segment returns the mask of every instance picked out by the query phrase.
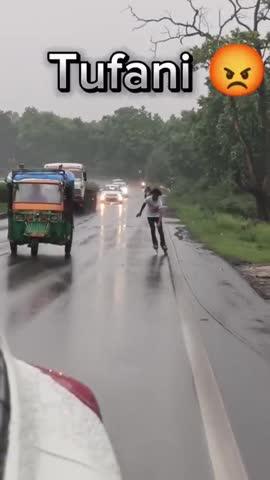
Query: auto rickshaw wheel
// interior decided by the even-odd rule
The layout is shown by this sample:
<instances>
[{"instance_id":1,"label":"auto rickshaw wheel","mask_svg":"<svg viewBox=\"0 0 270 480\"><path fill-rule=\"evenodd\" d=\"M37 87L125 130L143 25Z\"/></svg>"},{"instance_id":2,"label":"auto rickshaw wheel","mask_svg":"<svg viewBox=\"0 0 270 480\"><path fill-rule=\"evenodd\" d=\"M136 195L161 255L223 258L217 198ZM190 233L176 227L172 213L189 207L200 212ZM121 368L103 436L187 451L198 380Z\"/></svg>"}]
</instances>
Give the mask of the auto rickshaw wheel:
<instances>
[{"instance_id":1,"label":"auto rickshaw wheel","mask_svg":"<svg viewBox=\"0 0 270 480\"><path fill-rule=\"evenodd\" d=\"M39 254L38 253L39 246L38 242L34 242L33 244L32 242L31 249L31 254L34 258L35 257Z\"/></svg>"},{"instance_id":2,"label":"auto rickshaw wheel","mask_svg":"<svg viewBox=\"0 0 270 480\"><path fill-rule=\"evenodd\" d=\"M65 245L65 256L66 258L70 258L72 245L73 237L73 232L72 232L70 240L67 241Z\"/></svg>"},{"instance_id":3,"label":"auto rickshaw wheel","mask_svg":"<svg viewBox=\"0 0 270 480\"><path fill-rule=\"evenodd\" d=\"M15 256L16 254L17 256L17 246L16 242L10 241L10 246L11 254Z\"/></svg>"},{"instance_id":4,"label":"auto rickshaw wheel","mask_svg":"<svg viewBox=\"0 0 270 480\"><path fill-rule=\"evenodd\" d=\"M65 245L65 257L68 258L70 257L71 253L72 242L70 241L68 241Z\"/></svg>"}]
</instances>

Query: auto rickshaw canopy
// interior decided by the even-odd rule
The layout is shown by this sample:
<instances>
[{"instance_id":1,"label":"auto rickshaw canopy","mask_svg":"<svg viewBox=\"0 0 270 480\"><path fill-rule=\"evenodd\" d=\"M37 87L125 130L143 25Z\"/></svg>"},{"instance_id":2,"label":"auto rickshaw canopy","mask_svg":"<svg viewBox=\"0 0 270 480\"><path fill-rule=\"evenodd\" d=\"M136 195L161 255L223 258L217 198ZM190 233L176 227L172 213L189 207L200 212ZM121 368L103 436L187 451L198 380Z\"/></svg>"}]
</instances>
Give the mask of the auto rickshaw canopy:
<instances>
[{"instance_id":1,"label":"auto rickshaw canopy","mask_svg":"<svg viewBox=\"0 0 270 480\"><path fill-rule=\"evenodd\" d=\"M30 181L28 182L40 180L45 182L49 180L61 183L65 183L74 187L75 177L71 172L57 169L52 171L43 169L45 170L37 170L39 171L31 170L21 170L13 171L11 175L9 175L9 180L12 180L13 183L24 181Z\"/></svg>"}]
</instances>

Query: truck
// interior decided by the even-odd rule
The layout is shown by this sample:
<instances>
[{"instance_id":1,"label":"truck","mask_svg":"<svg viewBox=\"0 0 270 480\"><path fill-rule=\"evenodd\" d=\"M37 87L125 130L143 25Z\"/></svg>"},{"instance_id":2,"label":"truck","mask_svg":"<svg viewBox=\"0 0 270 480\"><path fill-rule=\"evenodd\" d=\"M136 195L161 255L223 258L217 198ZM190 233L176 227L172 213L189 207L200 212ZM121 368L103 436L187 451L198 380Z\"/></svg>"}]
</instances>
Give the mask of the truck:
<instances>
[{"instance_id":1,"label":"truck","mask_svg":"<svg viewBox=\"0 0 270 480\"><path fill-rule=\"evenodd\" d=\"M79 163L49 163L44 165L44 169L49 169L62 168L66 171L72 172L75 177L74 199L74 203L78 210L82 212L89 210L95 210L96 208L97 193L98 189L94 184L89 185L87 181L87 173L85 168L83 164Z\"/></svg>"}]
</instances>

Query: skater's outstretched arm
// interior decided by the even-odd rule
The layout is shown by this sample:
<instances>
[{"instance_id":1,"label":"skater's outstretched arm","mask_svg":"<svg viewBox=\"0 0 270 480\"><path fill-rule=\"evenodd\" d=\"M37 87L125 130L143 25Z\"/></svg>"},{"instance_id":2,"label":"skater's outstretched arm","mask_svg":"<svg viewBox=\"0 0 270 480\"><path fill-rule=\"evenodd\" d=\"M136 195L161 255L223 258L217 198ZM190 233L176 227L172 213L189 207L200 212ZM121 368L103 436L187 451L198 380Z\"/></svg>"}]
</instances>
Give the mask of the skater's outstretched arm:
<instances>
[{"instance_id":1,"label":"skater's outstretched arm","mask_svg":"<svg viewBox=\"0 0 270 480\"><path fill-rule=\"evenodd\" d=\"M141 216L144 209L146 205L146 202L144 202L139 213L135 216L138 217L140 217Z\"/></svg>"}]
</instances>

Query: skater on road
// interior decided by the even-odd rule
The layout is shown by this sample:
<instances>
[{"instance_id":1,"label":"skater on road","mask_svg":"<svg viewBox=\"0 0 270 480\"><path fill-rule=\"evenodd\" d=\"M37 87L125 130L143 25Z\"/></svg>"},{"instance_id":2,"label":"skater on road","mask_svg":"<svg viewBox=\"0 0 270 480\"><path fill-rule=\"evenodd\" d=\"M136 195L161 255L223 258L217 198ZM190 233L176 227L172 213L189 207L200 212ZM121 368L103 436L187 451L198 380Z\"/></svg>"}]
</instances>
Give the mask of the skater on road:
<instances>
[{"instance_id":1,"label":"skater on road","mask_svg":"<svg viewBox=\"0 0 270 480\"><path fill-rule=\"evenodd\" d=\"M150 227L153 247L157 252L158 248L158 242L156 234L156 228L155 230L156 224L159 233L160 239L160 245L164 252L167 252L167 248L164 235L162 221L162 203L161 199L162 193L158 188L154 188L149 196L145 198L145 200L142 206L140 211L137 215L137 217L140 217L145 207L147 207L147 212L148 222Z\"/></svg>"}]
</instances>

